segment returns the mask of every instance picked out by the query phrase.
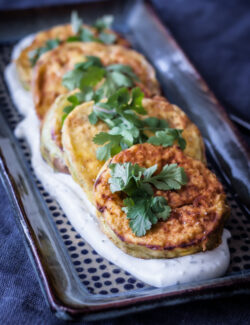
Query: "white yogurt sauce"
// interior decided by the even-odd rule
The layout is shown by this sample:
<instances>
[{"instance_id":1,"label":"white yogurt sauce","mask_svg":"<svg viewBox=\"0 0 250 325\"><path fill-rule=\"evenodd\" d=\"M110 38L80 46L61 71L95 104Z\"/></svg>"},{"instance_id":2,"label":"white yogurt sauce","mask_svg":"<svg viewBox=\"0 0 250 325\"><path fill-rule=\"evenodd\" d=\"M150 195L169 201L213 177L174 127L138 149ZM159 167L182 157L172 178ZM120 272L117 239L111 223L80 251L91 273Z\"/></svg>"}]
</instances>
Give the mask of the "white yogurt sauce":
<instances>
[{"instance_id":1,"label":"white yogurt sauce","mask_svg":"<svg viewBox=\"0 0 250 325\"><path fill-rule=\"evenodd\" d=\"M5 70L5 77L13 100L18 110L24 115L24 119L19 123L15 131L15 135L19 138L24 137L30 146L32 157L31 161L36 174L42 183L44 187L59 203L70 221L74 227L87 242L102 256L130 273L142 281L152 286L161 287L177 284L203 280L214 278L223 275L228 268L230 257L227 240L230 236L229 231L225 229L223 233L222 244L214 250L172 259L153 259L145 260L133 257L126 254L114 245L100 230L94 208L88 200L79 185L74 182L70 175L54 172L51 167L46 164L42 158L39 148L39 122L36 116L35 111L30 92L23 89L18 79L15 63L10 63ZM29 44L34 36L29 36L23 40L14 48L12 58L15 59L19 54L21 49Z\"/></svg>"}]
</instances>

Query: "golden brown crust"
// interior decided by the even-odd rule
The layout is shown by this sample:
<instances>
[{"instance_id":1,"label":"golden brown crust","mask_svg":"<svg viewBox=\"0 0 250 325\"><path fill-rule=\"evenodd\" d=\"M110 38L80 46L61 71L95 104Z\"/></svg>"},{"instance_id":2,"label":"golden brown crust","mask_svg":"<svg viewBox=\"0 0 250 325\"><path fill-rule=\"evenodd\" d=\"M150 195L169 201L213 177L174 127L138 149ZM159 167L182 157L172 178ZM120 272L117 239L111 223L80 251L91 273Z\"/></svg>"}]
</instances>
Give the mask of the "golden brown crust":
<instances>
[{"instance_id":1,"label":"golden brown crust","mask_svg":"<svg viewBox=\"0 0 250 325\"><path fill-rule=\"evenodd\" d=\"M104 65L117 64L125 64L131 66L135 73L139 78L141 82L137 83L147 96L152 96L160 94L159 85L155 77L155 71L142 55L133 50L116 45L108 46L97 43L87 43L73 42L63 44L53 50L46 53L39 59L33 72L32 83L32 92L36 110L39 118L42 119L50 106L58 95L66 93L69 91L62 85L62 76L68 71L73 69L76 63L84 61L85 56L90 55L99 57Z\"/></svg>"},{"instance_id":2,"label":"golden brown crust","mask_svg":"<svg viewBox=\"0 0 250 325\"><path fill-rule=\"evenodd\" d=\"M32 67L29 58L29 53L45 45L48 40L57 39L61 41L66 41L69 37L75 35L70 24L56 26L48 30L42 31L37 33L32 43L24 49L22 51L16 61L19 78L25 88L29 89L31 85L31 75ZM117 37L116 43L122 46L129 47L129 42L123 38L118 34L110 30L106 30L107 33L114 33ZM83 25L84 27L89 29L93 32L96 37L97 35L97 30L87 25Z\"/></svg>"},{"instance_id":3,"label":"golden brown crust","mask_svg":"<svg viewBox=\"0 0 250 325\"><path fill-rule=\"evenodd\" d=\"M63 153L63 149L61 139L62 120L63 114L63 109L70 104L67 99L68 95L62 95L57 97L55 101L48 111L41 125L40 142L40 150L43 157L50 166L56 171L64 173L69 173L68 169L64 161ZM75 92L71 92L72 95Z\"/></svg>"},{"instance_id":4,"label":"golden brown crust","mask_svg":"<svg viewBox=\"0 0 250 325\"><path fill-rule=\"evenodd\" d=\"M165 148L148 144L138 144L114 156L109 162L116 163L121 163L130 162L147 168L155 164L158 164L158 170L159 173L165 164L177 163L179 166L183 167L188 177L188 184L177 191L165 191L155 190L155 195L162 196L166 198L172 210L169 220L159 222L155 225L142 237L135 236L129 226L129 221L122 210L123 200L119 193L111 193L108 181L110 174L108 167L108 163L103 167L97 179L94 192L97 209L101 215L101 222L107 235L122 249L132 255L143 258L166 258L175 257L215 248L221 241L221 236L224 223L229 213L229 208L226 203L226 197L221 184L213 173L207 169L203 163L186 156L176 147Z\"/></svg>"},{"instance_id":5,"label":"golden brown crust","mask_svg":"<svg viewBox=\"0 0 250 325\"><path fill-rule=\"evenodd\" d=\"M93 102L88 102L76 107L68 116L65 120L62 130L62 141L64 152L64 160L74 180L83 188L89 199L93 202L93 185L97 175L103 164L102 162L96 159L96 151L98 146L93 141L93 137L100 132L108 132L108 127L104 122L99 122L95 125L89 124L88 115L92 112L93 106Z\"/></svg>"},{"instance_id":6,"label":"golden brown crust","mask_svg":"<svg viewBox=\"0 0 250 325\"><path fill-rule=\"evenodd\" d=\"M108 127L104 122L100 121L95 125L91 125L88 120L88 116L92 111L93 107L93 103L89 102L81 105L77 107L69 114L64 123L63 130L63 144L65 161L75 181L79 183L87 194L91 201L93 201L93 185L97 175L103 163L96 159L96 151L98 146L91 141L95 135L102 131L107 133ZM203 141L197 128L178 107L171 105L167 100L143 99L143 106L149 114L142 116L142 118L153 117L158 117L168 122L171 127L184 129L183 135L186 140L187 144L185 151L187 154L194 158L205 160ZM44 124L44 128L50 129L50 133L56 130L52 123L55 119L50 116ZM43 141L45 147L51 146L51 142ZM59 114L63 110L59 108L59 111L54 110L54 113ZM48 113L50 114L51 108Z\"/></svg>"},{"instance_id":7,"label":"golden brown crust","mask_svg":"<svg viewBox=\"0 0 250 325\"><path fill-rule=\"evenodd\" d=\"M183 130L182 135L186 142L185 154L193 158L200 160L204 163L206 163L205 148L203 140L200 132L198 128L178 106L170 104L164 97L156 96L151 99L147 99L147 98L143 100L143 106L147 112L145 118L149 116L152 117L156 117L160 119L163 119L169 123L169 127Z\"/></svg>"}]
</instances>

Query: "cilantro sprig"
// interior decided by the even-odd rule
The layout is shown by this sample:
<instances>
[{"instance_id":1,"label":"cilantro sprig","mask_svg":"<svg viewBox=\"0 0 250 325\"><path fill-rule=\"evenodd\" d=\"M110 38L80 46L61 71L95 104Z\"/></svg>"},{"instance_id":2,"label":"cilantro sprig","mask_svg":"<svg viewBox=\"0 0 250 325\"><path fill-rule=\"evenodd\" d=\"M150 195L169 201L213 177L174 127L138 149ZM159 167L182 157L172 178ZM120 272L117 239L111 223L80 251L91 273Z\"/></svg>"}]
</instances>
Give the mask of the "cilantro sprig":
<instances>
[{"instance_id":1,"label":"cilantro sprig","mask_svg":"<svg viewBox=\"0 0 250 325\"><path fill-rule=\"evenodd\" d=\"M113 44L116 40L116 35L112 33L107 33L106 30L110 28L113 22L113 16L108 15L98 19L95 22L95 23L91 26L97 30L98 36L95 36L95 35L90 29L83 26L83 20L79 18L77 12L73 11L71 15L71 22L72 28L75 34L75 35L68 38L67 42L81 41L79 42L97 42L107 44Z\"/></svg>"},{"instance_id":2,"label":"cilantro sprig","mask_svg":"<svg viewBox=\"0 0 250 325\"><path fill-rule=\"evenodd\" d=\"M65 74L62 81L63 85L70 90L76 89L80 89L80 92L69 97L69 101L72 105L65 107L62 119L62 124L70 112L78 105L85 101L94 100L93 110L89 116L89 122L94 125L100 120L104 122L109 128L109 132L102 132L98 134L93 138L93 142L102 147L98 147L96 156L98 160L104 161L122 150L126 149L135 144L147 142L155 145L170 146L177 142L182 150L185 150L186 143L182 136L182 130L169 128L168 122L154 117L143 119L139 116L147 114L142 104L144 94L139 88L132 88L133 87L138 78L129 66L119 64L115 64L105 67L99 58L94 56L87 56L86 61L76 64L74 69ZM154 136L149 137L145 131L155 132ZM107 99L106 102L102 102L103 97ZM98 90L94 89L98 84ZM127 87L131 88L130 92Z\"/></svg>"},{"instance_id":3,"label":"cilantro sprig","mask_svg":"<svg viewBox=\"0 0 250 325\"><path fill-rule=\"evenodd\" d=\"M154 145L160 145L164 147L172 146L176 140L179 146L180 146L181 150L184 150L186 146L186 142L182 136L182 134L183 130L168 128L164 129L166 130L161 131L157 131L154 136L150 137L148 141L150 143Z\"/></svg>"},{"instance_id":4,"label":"cilantro sprig","mask_svg":"<svg viewBox=\"0 0 250 325\"><path fill-rule=\"evenodd\" d=\"M161 145L165 147L170 146L177 142L182 150L184 150L186 143L182 136L182 130L169 128L168 123L164 120L159 119L155 117L149 117L142 120L141 115L147 114L142 104L144 95L140 88L133 88L130 93L127 88L120 88L104 102L102 101L103 95L101 90L94 91L92 86L84 86L81 91L68 97L70 104L63 109L62 124L69 113L77 106L84 102L94 100L93 110L88 116L90 124L95 125L99 121L103 121L109 128L109 132L100 132L93 138L93 142L98 145L96 156L98 160L105 161L121 151L130 147L135 144L148 142L155 145ZM150 137L146 133L147 131L155 132L155 135ZM79 78L77 82L85 84L85 77L82 79ZM78 85L73 84L72 88ZM69 81L65 79L65 83ZM89 73L86 77L89 78Z\"/></svg>"},{"instance_id":5,"label":"cilantro sprig","mask_svg":"<svg viewBox=\"0 0 250 325\"><path fill-rule=\"evenodd\" d=\"M93 142L99 145L104 145L97 149L97 159L102 161L108 159L115 154L132 146L133 144L145 142L147 138L143 132L144 122L139 118L138 114L147 114L142 105L143 94L139 88L133 88L130 94L127 88L122 88L108 98L107 102L103 103L97 103L89 117L90 123L95 124L100 120L101 120L107 124L110 130L107 132L102 132L98 134L93 138Z\"/></svg>"},{"instance_id":6,"label":"cilantro sprig","mask_svg":"<svg viewBox=\"0 0 250 325\"><path fill-rule=\"evenodd\" d=\"M138 88L133 88L131 93L125 88L121 88L108 98L107 102L95 104L93 110L89 116L89 120L91 124L95 124L100 120L107 124L110 130L107 132L102 132L96 135L93 139L94 144L103 145L97 149L97 159L103 161L108 159L115 154L130 147L135 144L147 142L155 145L170 146L177 142L182 150L185 150L186 141L181 137L182 130L175 129L171 129L165 120L162 120L154 117L150 117L143 120L139 115L145 115L146 112L142 104L142 100L144 96L143 92ZM146 130L156 132L154 136L149 137L145 132Z\"/></svg>"},{"instance_id":7,"label":"cilantro sprig","mask_svg":"<svg viewBox=\"0 0 250 325\"><path fill-rule=\"evenodd\" d=\"M79 63L75 65L74 69L68 72L63 76L62 83L67 89L72 90L78 88L84 93L89 91L89 87L93 88L99 83L101 83L97 91L92 93L93 99L96 101L100 101L102 98L111 96L115 92L122 87L132 87L136 84L134 83L139 81L138 77L134 73L131 67L126 65L120 64L115 64L105 67L99 58L95 56L86 56L86 61Z\"/></svg>"},{"instance_id":8,"label":"cilantro sprig","mask_svg":"<svg viewBox=\"0 0 250 325\"><path fill-rule=\"evenodd\" d=\"M126 103L129 99L129 91L124 89L116 93L115 98L110 95L114 94L119 88L126 86L129 87L133 87L136 81L140 81L139 80L130 67L122 64L115 64L104 67L100 59L94 56L86 56L86 61L76 64L73 70L66 73L63 77L62 84L71 91L75 89L80 89L80 92L70 96L69 100L73 105L68 106L64 109L64 113L62 120L63 123L68 114L78 105L85 101L95 100L94 101L99 104L95 106L95 110L90 114L89 119L92 124L96 124L99 118L108 121L107 117L110 116L111 112L105 113L105 109L109 109L110 104L115 105L117 107ZM129 106L140 113L144 112L141 102L144 95L137 87L136 89L132 90L133 98L132 102ZM110 96L110 98L106 104L102 103L99 103L102 99ZM101 83L98 89L94 92L94 87L99 83Z\"/></svg>"},{"instance_id":9,"label":"cilantro sprig","mask_svg":"<svg viewBox=\"0 0 250 325\"><path fill-rule=\"evenodd\" d=\"M64 121L70 112L74 110L74 108L84 102L88 102L88 101L92 100L92 95L93 91L91 87L86 87L85 92L78 92L74 94L67 97L67 101L71 104L63 108L62 123L63 125Z\"/></svg>"},{"instance_id":10,"label":"cilantro sprig","mask_svg":"<svg viewBox=\"0 0 250 325\"><path fill-rule=\"evenodd\" d=\"M155 174L157 165L147 168L140 167L138 164L134 164L129 163L117 164L111 164L109 165L111 176L109 179L110 189L112 193L119 192L123 192L128 196L123 200L124 206L122 209L130 220L129 224L133 232L137 236L144 236L149 229L160 220L167 220L170 215L171 209L164 197L160 196L154 196L154 188L161 190L179 190L183 185L187 184L188 179L184 169L176 164L165 165L159 174Z\"/></svg>"},{"instance_id":11,"label":"cilantro sprig","mask_svg":"<svg viewBox=\"0 0 250 325\"><path fill-rule=\"evenodd\" d=\"M105 69L102 64L101 60L97 57L93 56L86 56L86 61L75 64L74 69L69 71L63 76L62 83L65 87L71 91L78 88L82 90L86 87L94 87L104 78L105 74Z\"/></svg>"},{"instance_id":12,"label":"cilantro sprig","mask_svg":"<svg viewBox=\"0 0 250 325\"><path fill-rule=\"evenodd\" d=\"M71 15L71 24L74 35L67 38L67 42L72 42L76 41L85 42L97 42L107 44L114 44L117 38L114 33L107 33L106 30L110 28L113 22L113 16L109 15L104 16L96 20L91 26L96 29L98 33L97 38L94 34L90 29L83 26L83 21L79 17L77 12L73 11ZM34 66L42 54L47 52L59 46L63 42L56 38L57 39L52 39L47 41L44 46L38 48L28 53L29 59L32 67Z\"/></svg>"}]
</instances>

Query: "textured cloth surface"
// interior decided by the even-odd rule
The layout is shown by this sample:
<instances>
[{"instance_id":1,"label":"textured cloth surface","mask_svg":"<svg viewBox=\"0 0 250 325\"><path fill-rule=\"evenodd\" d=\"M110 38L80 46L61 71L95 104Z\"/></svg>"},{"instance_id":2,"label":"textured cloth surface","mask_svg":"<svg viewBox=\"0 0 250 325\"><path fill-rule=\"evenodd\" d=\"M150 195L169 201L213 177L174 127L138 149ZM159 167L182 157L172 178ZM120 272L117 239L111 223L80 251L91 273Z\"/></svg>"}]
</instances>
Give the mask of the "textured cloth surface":
<instances>
[{"instance_id":1,"label":"textured cloth surface","mask_svg":"<svg viewBox=\"0 0 250 325\"><path fill-rule=\"evenodd\" d=\"M168 27L189 58L204 78L213 92L229 113L235 114L250 123L250 98L249 94L250 82L250 2L246 0L237 1L233 0L211 0L207 1L197 0L188 1L182 0L167 1L151 0L162 20Z\"/></svg>"},{"instance_id":2,"label":"textured cloth surface","mask_svg":"<svg viewBox=\"0 0 250 325\"><path fill-rule=\"evenodd\" d=\"M249 94L250 66L250 1L208 1L196 0L190 1L178 0L168 1L152 0L162 20L168 25L177 40L219 99L225 106L228 111L250 121L250 98ZM34 271L24 247L23 240L15 221L12 209L3 188L0 182L0 324L61 324L50 311L46 304ZM137 315L129 316L115 320L101 322L105 324L157 324L161 323L178 324L250 324L249 296L240 296L240 297L190 303L185 305L162 308ZM14 1L0 0L0 8L13 7L23 7L32 6L33 0ZM46 0L42 4L60 3L68 1ZM39 1L35 1L38 6Z\"/></svg>"}]
</instances>

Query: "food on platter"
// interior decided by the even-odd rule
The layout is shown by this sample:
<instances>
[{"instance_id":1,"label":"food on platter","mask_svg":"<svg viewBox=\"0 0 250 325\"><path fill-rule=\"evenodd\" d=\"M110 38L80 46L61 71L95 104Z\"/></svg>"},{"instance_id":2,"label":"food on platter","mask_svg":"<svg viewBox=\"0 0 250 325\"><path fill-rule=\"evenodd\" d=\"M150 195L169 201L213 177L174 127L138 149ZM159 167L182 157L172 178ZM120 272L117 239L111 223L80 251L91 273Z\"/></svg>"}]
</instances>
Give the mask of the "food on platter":
<instances>
[{"instance_id":1,"label":"food on platter","mask_svg":"<svg viewBox=\"0 0 250 325\"><path fill-rule=\"evenodd\" d=\"M93 86L97 88L102 87L106 95L111 94L113 90L123 86L129 87L138 86L142 89L146 96L150 97L160 94L159 84L155 76L155 72L153 68L146 60L144 56L133 50L116 45L107 46L99 43L90 43L73 42L62 44L56 48L44 54L37 62L33 72L32 83L32 93L37 114L40 119L43 119L46 113L58 95L64 94L78 87ZM91 80L89 80L89 74L91 74Z\"/></svg>"},{"instance_id":2,"label":"food on platter","mask_svg":"<svg viewBox=\"0 0 250 325\"><path fill-rule=\"evenodd\" d=\"M105 160L125 147L129 147L136 143L146 142L146 141L167 147L179 141L185 153L191 157L205 161L204 150L204 145L198 129L178 107L170 104L167 100L159 99L142 99L142 93L137 89L133 89L131 97L126 89L121 89L117 93L110 97L106 103L100 103L88 102L78 106L71 111L64 121L62 130L62 144L57 142L61 137L61 132L60 128L63 115L63 109L61 103L66 104L64 100L65 96L58 98L58 102L53 108L53 112L45 120L42 133L42 142L43 152L46 151L46 159L52 164L57 161L54 156L56 152L60 153L60 161L64 160L75 181L79 183L82 187L92 202L93 200L93 186L97 175ZM94 115L98 120L98 114L101 114L100 119L93 124L90 118ZM43 135L46 132L50 138L49 142ZM115 98L119 96L120 104L118 104ZM137 101L137 107L133 107L132 103ZM98 141L101 141L102 147L98 146ZM124 101L120 101L123 93ZM59 167L54 163L54 169ZM118 113L122 106L122 113ZM137 108L137 113L133 110ZM53 121L57 122L53 126ZM114 123L115 127L110 126ZM116 108L116 112L112 111ZM166 141L161 143L162 140Z\"/></svg>"},{"instance_id":3,"label":"food on platter","mask_svg":"<svg viewBox=\"0 0 250 325\"><path fill-rule=\"evenodd\" d=\"M59 26L37 34L30 46L26 47L6 71L11 95L17 107L24 116L15 133L19 137L25 137L31 148L31 162L35 173L48 193L56 199L74 228L98 253L148 284L160 287L219 276L225 272L229 262L229 250L227 244L228 232L223 229L230 212L222 185L213 173L206 167L205 147L199 129L180 108L163 97L153 68L143 55L129 48L128 42L110 29L110 18L98 20L91 26L84 25L77 15L73 15L72 24ZM24 90L20 82L28 88L31 83L31 91ZM15 76L18 70L20 80ZM213 263L215 256L219 263Z\"/></svg>"},{"instance_id":4,"label":"food on platter","mask_svg":"<svg viewBox=\"0 0 250 325\"><path fill-rule=\"evenodd\" d=\"M44 31L42 31L36 34L31 44L25 47L21 52L19 56L16 60L17 71L21 82L26 89L30 89L32 69L41 55L60 45L61 43L78 41L85 42L93 42L93 41L105 44L118 44L122 46L129 47L129 43L118 34L110 29L113 20L111 16L104 16L103 18L99 19L91 26L82 23L76 13L72 14L71 24L60 25Z\"/></svg>"},{"instance_id":5,"label":"food on platter","mask_svg":"<svg viewBox=\"0 0 250 325\"><path fill-rule=\"evenodd\" d=\"M213 173L207 169L203 163L187 156L175 146L166 148L145 143L136 145L121 152L108 160L98 175L95 185L95 200L100 222L103 230L116 245L127 253L139 258L171 258L191 254L216 248L221 242L222 231L229 214L229 208L226 202L226 197L222 186Z\"/></svg>"}]
</instances>

